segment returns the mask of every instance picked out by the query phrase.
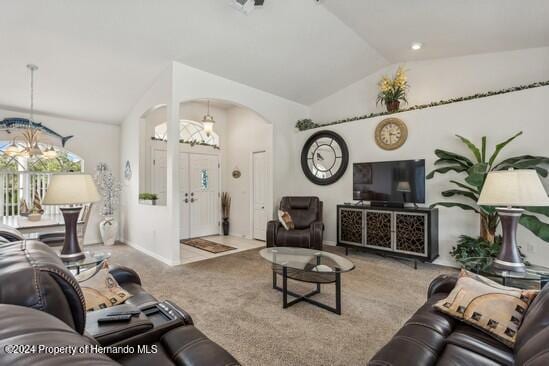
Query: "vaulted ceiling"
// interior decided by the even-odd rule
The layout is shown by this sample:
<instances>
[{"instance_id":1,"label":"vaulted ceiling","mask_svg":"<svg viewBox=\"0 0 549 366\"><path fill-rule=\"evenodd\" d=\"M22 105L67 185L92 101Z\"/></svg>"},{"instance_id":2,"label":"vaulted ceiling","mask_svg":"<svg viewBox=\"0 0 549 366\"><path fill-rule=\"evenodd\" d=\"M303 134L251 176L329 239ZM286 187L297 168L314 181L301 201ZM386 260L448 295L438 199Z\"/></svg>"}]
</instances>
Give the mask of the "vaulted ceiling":
<instances>
[{"instance_id":1,"label":"vaulted ceiling","mask_svg":"<svg viewBox=\"0 0 549 366\"><path fill-rule=\"evenodd\" d=\"M544 0L420 0L408 1L386 0L288 0L266 0L264 6L247 16L236 11L228 5L229 0L47 0L0 0L0 106L18 109L28 109L28 75L24 65L31 62L40 66L36 86L36 107L41 112L106 123L118 123L172 59L304 104L310 104L391 63L411 60L472 54L549 45L549 3ZM415 41L423 42L425 46L420 52L412 52L409 45Z\"/></svg>"}]
</instances>

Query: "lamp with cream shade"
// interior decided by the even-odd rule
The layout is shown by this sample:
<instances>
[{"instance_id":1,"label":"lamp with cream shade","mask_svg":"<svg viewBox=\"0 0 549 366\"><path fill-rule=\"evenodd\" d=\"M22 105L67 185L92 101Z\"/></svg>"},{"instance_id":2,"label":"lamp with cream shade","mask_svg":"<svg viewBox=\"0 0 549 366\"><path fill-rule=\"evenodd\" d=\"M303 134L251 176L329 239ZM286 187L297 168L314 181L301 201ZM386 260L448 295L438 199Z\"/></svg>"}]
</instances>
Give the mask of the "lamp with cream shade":
<instances>
[{"instance_id":1,"label":"lamp with cream shade","mask_svg":"<svg viewBox=\"0 0 549 366\"><path fill-rule=\"evenodd\" d=\"M549 206L549 198L545 189L536 171L534 170L515 170L511 169L506 171L493 171L488 174L478 201L478 205L483 206L495 206L502 223L503 242L501 250L494 262L494 267L503 270L522 272L526 271L521 259L516 240L517 225L524 210L519 207L538 206Z\"/></svg>"},{"instance_id":2,"label":"lamp with cream shade","mask_svg":"<svg viewBox=\"0 0 549 366\"><path fill-rule=\"evenodd\" d=\"M91 175L87 174L71 173L64 173L62 174L56 174L52 176L44 199L42 203L45 205L70 205L70 207L60 208L64 218L65 226L65 235L64 244L60 256L64 261L76 261L84 258L85 256L80 247L77 237L77 222L82 208L81 204L98 202L101 198Z\"/></svg>"}]
</instances>

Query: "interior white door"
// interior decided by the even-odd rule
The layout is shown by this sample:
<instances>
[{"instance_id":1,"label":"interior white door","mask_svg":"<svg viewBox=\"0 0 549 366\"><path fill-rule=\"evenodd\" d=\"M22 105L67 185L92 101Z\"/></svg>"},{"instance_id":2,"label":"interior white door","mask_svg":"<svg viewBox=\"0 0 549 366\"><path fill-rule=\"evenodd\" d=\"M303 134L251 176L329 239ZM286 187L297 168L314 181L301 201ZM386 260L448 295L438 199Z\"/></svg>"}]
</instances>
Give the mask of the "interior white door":
<instances>
[{"instance_id":1,"label":"interior white door","mask_svg":"<svg viewBox=\"0 0 549 366\"><path fill-rule=\"evenodd\" d=\"M190 222L190 237L197 237L211 235L219 234L220 199L219 194L219 163L218 156L214 155L189 154L189 168Z\"/></svg>"},{"instance_id":2,"label":"interior white door","mask_svg":"<svg viewBox=\"0 0 549 366\"><path fill-rule=\"evenodd\" d=\"M189 153L180 153L179 175L180 183L180 199L182 200L180 206L180 239L186 239L190 237L190 202L189 179Z\"/></svg>"},{"instance_id":3,"label":"interior white door","mask_svg":"<svg viewBox=\"0 0 549 366\"><path fill-rule=\"evenodd\" d=\"M253 196L252 200L253 204L253 239L266 240L266 234L267 216L266 212L267 192L267 165L266 152L255 152L252 157L253 163Z\"/></svg>"},{"instance_id":4,"label":"interior white door","mask_svg":"<svg viewBox=\"0 0 549 366\"><path fill-rule=\"evenodd\" d=\"M152 193L156 193L158 197L158 203L162 205L166 204L167 196L167 154L166 150L160 150L154 149L152 154L153 158L152 165L153 167L152 172L151 183Z\"/></svg>"}]
</instances>

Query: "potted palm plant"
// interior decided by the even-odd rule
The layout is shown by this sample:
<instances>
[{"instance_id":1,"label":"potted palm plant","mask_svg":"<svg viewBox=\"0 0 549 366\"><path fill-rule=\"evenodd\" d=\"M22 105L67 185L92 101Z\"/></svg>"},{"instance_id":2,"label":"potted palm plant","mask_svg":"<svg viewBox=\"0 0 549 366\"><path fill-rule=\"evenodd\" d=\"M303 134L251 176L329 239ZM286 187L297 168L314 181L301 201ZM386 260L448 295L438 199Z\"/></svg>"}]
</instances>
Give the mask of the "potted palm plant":
<instances>
[{"instance_id":1,"label":"potted palm plant","mask_svg":"<svg viewBox=\"0 0 549 366\"><path fill-rule=\"evenodd\" d=\"M231 198L229 193L227 192L223 192L221 196L221 202L222 216L223 222L222 220L223 235L227 236L228 234L229 236L229 221L231 202Z\"/></svg>"},{"instance_id":2,"label":"potted palm plant","mask_svg":"<svg viewBox=\"0 0 549 366\"><path fill-rule=\"evenodd\" d=\"M393 78L384 75L381 80L378 82L379 92L376 105L380 103L385 105L388 112L394 112L398 111L401 101L407 103L406 93L409 88L405 71L401 66L399 66Z\"/></svg>"},{"instance_id":3,"label":"potted palm plant","mask_svg":"<svg viewBox=\"0 0 549 366\"><path fill-rule=\"evenodd\" d=\"M510 168L519 169L535 169L541 177L546 178L549 174L546 166L549 162L549 157L526 155L511 157L498 162L496 160L503 148L523 133L520 132L495 146L495 150L489 157L486 152L487 136L482 137L480 147L473 143L467 138L457 135L458 139L468 148L472 156L466 156L456 153L439 149L435 150L435 154L438 158L435 162L436 168L425 177L431 180L435 174L445 174L450 172L464 175L463 181L455 179L448 181L456 187L441 192L443 197L452 198L460 198L464 201L453 202L449 201L437 202L430 206L455 207L477 213L480 219L480 235L479 239L461 236L457 247L450 253L459 261L469 256L475 256L479 250L487 252L486 245L500 245L501 239L496 236L496 230L499 224L499 217L494 207L488 206L479 206L477 202L487 176L490 171L505 170ZM549 207L527 207L519 222L524 227L544 241L549 242L549 224L539 219L543 216L549 216ZM493 255L497 254L498 250L489 250Z\"/></svg>"}]
</instances>

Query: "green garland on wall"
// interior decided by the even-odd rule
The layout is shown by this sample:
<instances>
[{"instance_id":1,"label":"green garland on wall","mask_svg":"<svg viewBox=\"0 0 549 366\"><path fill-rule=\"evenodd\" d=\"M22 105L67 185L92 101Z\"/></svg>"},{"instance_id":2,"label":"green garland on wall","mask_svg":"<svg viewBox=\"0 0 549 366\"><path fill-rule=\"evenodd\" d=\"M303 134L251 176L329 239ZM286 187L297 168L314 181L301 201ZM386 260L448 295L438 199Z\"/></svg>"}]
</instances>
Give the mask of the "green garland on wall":
<instances>
[{"instance_id":1,"label":"green garland on wall","mask_svg":"<svg viewBox=\"0 0 549 366\"><path fill-rule=\"evenodd\" d=\"M496 91L491 91L484 93L479 93L464 97L453 98L436 102L432 102L428 104L415 105L408 108L402 109L395 112L382 112L370 113L365 115L347 118L323 124L319 124L309 119L302 119L296 122L296 127L301 131L333 125L350 122L398 113L434 107L454 103L504 94L529 89L541 87L545 86L549 86L549 81L543 81L525 85L503 89Z\"/></svg>"},{"instance_id":2,"label":"green garland on wall","mask_svg":"<svg viewBox=\"0 0 549 366\"><path fill-rule=\"evenodd\" d=\"M201 142L194 140L186 140L180 139L179 142L184 144L188 144L192 147L196 145L199 146L206 146L211 147L214 149L220 150L220 148L218 145L214 145L203 142ZM151 136L151 140L156 141L168 142L166 140L158 138L152 137Z\"/></svg>"}]
</instances>

